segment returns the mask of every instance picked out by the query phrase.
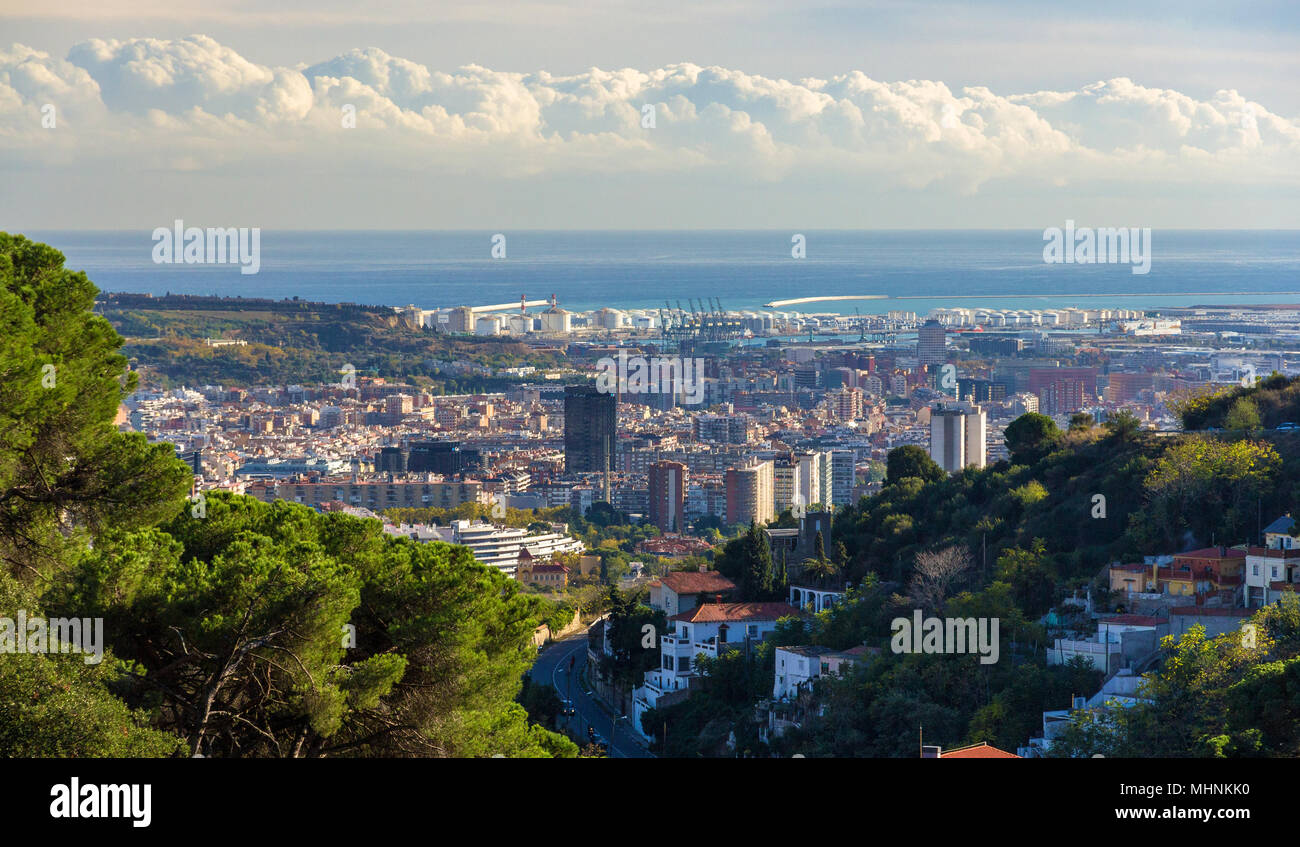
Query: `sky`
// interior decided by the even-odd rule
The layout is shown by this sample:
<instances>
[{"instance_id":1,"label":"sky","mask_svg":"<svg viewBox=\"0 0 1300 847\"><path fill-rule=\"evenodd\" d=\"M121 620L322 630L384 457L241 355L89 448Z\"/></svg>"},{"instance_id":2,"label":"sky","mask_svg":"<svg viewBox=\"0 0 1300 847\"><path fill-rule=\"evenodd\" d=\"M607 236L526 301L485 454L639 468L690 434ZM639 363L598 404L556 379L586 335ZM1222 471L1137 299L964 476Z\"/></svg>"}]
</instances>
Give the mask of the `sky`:
<instances>
[{"instance_id":1,"label":"sky","mask_svg":"<svg viewBox=\"0 0 1300 847\"><path fill-rule=\"evenodd\" d=\"M524 0L517 2L198 2L194 0L0 0L0 230L155 228L180 217L189 225L314 229L1031 228L1079 225L1175 228L1300 228L1300 4L1183 2L1054 4L1035 2L856 2Z\"/></svg>"}]
</instances>

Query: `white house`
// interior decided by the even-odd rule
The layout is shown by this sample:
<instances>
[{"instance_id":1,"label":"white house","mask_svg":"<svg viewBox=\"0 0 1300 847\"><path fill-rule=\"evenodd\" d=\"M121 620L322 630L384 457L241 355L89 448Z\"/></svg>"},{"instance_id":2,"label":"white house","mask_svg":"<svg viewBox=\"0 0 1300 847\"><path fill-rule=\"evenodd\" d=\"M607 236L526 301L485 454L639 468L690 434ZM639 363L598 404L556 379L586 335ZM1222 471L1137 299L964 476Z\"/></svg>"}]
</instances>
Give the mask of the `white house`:
<instances>
[{"instance_id":1,"label":"white house","mask_svg":"<svg viewBox=\"0 0 1300 847\"><path fill-rule=\"evenodd\" d=\"M1100 619L1096 636L1083 639L1055 639L1055 643L1047 658L1049 665L1062 665L1077 657L1083 657L1096 668L1108 673L1117 669L1122 663L1124 657L1134 658L1158 644L1161 637L1169 632L1169 622L1167 618L1137 615L1118 615ZM1134 636L1148 636L1141 641L1150 645L1145 649ZM1130 642L1126 650L1126 641Z\"/></svg>"},{"instance_id":2,"label":"white house","mask_svg":"<svg viewBox=\"0 0 1300 847\"><path fill-rule=\"evenodd\" d=\"M1295 526L1295 521L1288 514L1275 520L1263 529L1265 546L1271 549L1291 549L1295 547L1300 547L1300 540L1290 534Z\"/></svg>"},{"instance_id":3,"label":"white house","mask_svg":"<svg viewBox=\"0 0 1300 847\"><path fill-rule=\"evenodd\" d=\"M789 646L776 648L774 660L773 702L760 707L759 719L763 718L762 712L766 711L766 727L760 727L760 738L765 741L782 735L788 728L801 726L808 706L806 699L801 700L801 696L811 692L815 679L844 675L853 664L869 654L879 652L878 648L859 646L841 652L824 646Z\"/></svg>"},{"instance_id":4,"label":"white house","mask_svg":"<svg viewBox=\"0 0 1300 847\"><path fill-rule=\"evenodd\" d=\"M1080 712L1091 711L1101 723L1108 723L1115 709L1130 708L1139 704L1152 702L1144 690L1146 681L1144 676L1137 676L1127 669L1121 669L1106 681L1101 690L1090 698L1073 697L1071 709L1043 711L1043 733L1041 737L1030 738L1027 746L1018 749L1018 754L1025 758L1043 757L1050 752L1054 744L1069 727L1077 722Z\"/></svg>"},{"instance_id":5,"label":"white house","mask_svg":"<svg viewBox=\"0 0 1300 847\"><path fill-rule=\"evenodd\" d=\"M1291 585L1291 590L1300 590L1300 566L1300 540L1290 535L1295 523L1291 516L1282 516L1263 529L1265 546L1248 548L1246 557L1243 601L1246 608L1257 608L1276 602L1287 587Z\"/></svg>"},{"instance_id":6,"label":"white house","mask_svg":"<svg viewBox=\"0 0 1300 847\"><path fill-rule=\"evenodd\" d=\"M785 603L763 603L706 603L669 617L668 630L659 637L661 656L659 669L647 672L642 685L634 690L632 724L634 730L648 737L642 726L641 719L645 712L657 706L663 697L679 692L688 692L693 679L697 677L696 658L701 655L716 659L719 653L738 648L748 642L762 641L772 634L779 619L800 614L799 610ZM682 697L672 697L673 703L689 695L683 693Z\"/></svg>"},{"instance_id":7,"label":"white house","mask_svg":"<svg viewBox=\"0 0 1300 847\"><path fill-rule=\"evenodd\" d=\"M1296 577L1300 575L1300 548L1278 549L1252 547L1248 549L1245 565L1244 603L1247 608L1258 608L1278 601L1284 590L1300 590L1300 585L1295 584Z\"/></svg>"},{"instance_id":8,"label":"white house","mask_svg":"<svg viewBox=\"0 0 1300 847\"><path fill-rule=\"evenodd\" d=\"M822 646L790 646L776 648L775 660L773 696L775 700L788 700L798 696L800 692L811 689L812 681L827 676L839 676L856 661L869 652L865 646L859 646L846 651L838 651Z\"/></svg>"}]
</instances>

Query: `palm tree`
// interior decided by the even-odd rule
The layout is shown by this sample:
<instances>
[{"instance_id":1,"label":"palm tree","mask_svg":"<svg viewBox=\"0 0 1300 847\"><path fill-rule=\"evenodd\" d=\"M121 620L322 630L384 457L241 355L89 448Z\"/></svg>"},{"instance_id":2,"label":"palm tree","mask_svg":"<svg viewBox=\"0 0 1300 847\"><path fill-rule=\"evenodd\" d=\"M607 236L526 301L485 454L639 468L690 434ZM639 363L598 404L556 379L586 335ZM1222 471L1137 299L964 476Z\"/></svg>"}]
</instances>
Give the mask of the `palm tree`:
<instances>
[{"instance_id":1,"label":"palm tree","mask_svg":"<svg viewBox=\"0 0 1300 847\"><path fill-rule=\"evenodd\" d=\"M833 577L840 571L835 562L823 556L819 558L810 558L803 561L802 566L804 575L815 578L821 584Z\"/></svg>"}]
</instances>

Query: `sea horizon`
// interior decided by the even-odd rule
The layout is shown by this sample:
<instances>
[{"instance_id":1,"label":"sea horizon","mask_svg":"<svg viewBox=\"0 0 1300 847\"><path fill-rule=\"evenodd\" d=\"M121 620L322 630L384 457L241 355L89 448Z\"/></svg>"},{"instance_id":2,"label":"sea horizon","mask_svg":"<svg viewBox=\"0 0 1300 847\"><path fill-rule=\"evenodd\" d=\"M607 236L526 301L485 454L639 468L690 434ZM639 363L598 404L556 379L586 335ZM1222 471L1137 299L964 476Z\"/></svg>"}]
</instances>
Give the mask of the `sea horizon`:
<instances>
[{"instance_id":1,"label":"sea horizon","mask_svg":"<svg viewBox=\"0 0 1300 847\"><path fill-rule=\"evenodd\" d=\"M239 265L155 264L151 229L31 231L27 236L53 245L104 292L293 298L322 302L433 308L551 299L572 312L610 308L656 310L681 299L714 298L728 311L766 311L765 303L808 297L871 297L786 306L782 311L872 315L894 310L924 313L934 308L1047 309L1075 306L1144 309L1198 305L1259 305L1300 301L1300 230L1153 230L1149 273L1135 275L1133 264L1047 264L1042 229L824 230L505 230L505 258L492 258L493 232L485 230L261 230L259 273L241 275ZM804 258L792 257L794 235L803 235Z\"/></svg>"}]
</instances>

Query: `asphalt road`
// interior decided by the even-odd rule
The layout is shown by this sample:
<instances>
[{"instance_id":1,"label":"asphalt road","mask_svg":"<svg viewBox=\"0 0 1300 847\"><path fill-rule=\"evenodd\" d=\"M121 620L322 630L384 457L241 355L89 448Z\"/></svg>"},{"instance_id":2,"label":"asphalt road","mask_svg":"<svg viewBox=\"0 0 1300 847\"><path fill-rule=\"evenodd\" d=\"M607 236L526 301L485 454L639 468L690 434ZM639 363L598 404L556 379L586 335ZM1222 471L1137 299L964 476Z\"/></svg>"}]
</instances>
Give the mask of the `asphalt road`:
<instances>
[{"instance_id":1,"label":"asphalt road","mask_svg":"<svg viewBox=\"0 0 1300 847\"><path fill-rule=\"evenodd\" d=\"M560 721L568 721L581 745L586 743L587 727L593 727L598 736L607 742L610 758L654 758L638 742L627 721L622 719L615 720L582 688L581 678L587 659L587 637L584 631L548 644L538 655L531 672L531 678L537 682L549 681L561 700L572 699L576 714ZM570 659L574 665L570 672Z\"/></svg>"}]
</instances>

